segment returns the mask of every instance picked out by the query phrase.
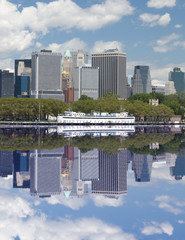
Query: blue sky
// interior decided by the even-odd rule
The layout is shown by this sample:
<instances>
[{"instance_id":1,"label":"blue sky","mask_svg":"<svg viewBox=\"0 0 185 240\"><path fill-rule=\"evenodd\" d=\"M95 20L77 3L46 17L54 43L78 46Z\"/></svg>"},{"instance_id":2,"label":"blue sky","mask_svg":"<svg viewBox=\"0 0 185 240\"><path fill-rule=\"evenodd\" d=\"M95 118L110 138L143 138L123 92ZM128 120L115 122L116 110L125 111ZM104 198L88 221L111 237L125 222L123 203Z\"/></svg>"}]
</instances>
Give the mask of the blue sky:
<instances>
[{"instance_id":1,"label":"blue sky","mask_svg":"<svg viewBox=\"0 0 185 240\"><path fill-rule=\"evenodd\" d=\"M168 78L168 72L177 66L185 70L185 45L184 22L185 4L184 0L102 0L59 0L53 1L47 0L38 2L33 0L0 0L0 68L5 69L14 69L14 58L30 58L32 51L40 50L46 48L64 53L67 47L74 50L81 49L87 50L90 56L91 52L96 51L103 51L104 49L116 47L127 54L127 74L129 78L132 76L135 65L150 65L152 79L165 82Z\"/></svg>"}]
</instances>

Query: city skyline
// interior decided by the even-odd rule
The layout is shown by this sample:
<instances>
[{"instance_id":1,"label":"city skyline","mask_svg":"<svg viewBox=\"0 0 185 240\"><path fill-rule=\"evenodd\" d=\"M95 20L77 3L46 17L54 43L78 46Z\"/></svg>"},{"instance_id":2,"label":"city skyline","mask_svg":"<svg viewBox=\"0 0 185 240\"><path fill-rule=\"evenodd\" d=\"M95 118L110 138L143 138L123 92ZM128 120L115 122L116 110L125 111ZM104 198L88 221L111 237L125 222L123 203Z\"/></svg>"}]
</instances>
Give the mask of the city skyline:
<instances>
[{"instance_id":1,"label":"city skyline","mask_svg":"<svg viewBox=\"0 0 185 240\"><path fill-rule=\"evenodd\" d=\"M76 50L80 49L88 51L90 56L92 52L103 50L110 48L117 48L121 51L127 54L127 75L129 79L133 76L134 66L139 65L146 65L150 66L152 80L158 80L167 81L169 72L175 67L180 67L184 72L185 68L184 54L185 44L184 27L182 22L185 5L182 0L171 0L167 1L153 0L147 0L140 2L133 0L115 0L117 1L107 0L103 1L97 0L81 1L77 0L63 1L65 0L39 2L34 0L28 2L20 0L11 1L3 0L1 3L1 10L0 25L2 30L0 34L0 41L1 45L0 56L0 69L14 69L14 59L30 58L32 51L39 51L44 48L50 49L54 52L61 52L63 55L68 46L72 50Z\"/></svg>"}]
</instances>

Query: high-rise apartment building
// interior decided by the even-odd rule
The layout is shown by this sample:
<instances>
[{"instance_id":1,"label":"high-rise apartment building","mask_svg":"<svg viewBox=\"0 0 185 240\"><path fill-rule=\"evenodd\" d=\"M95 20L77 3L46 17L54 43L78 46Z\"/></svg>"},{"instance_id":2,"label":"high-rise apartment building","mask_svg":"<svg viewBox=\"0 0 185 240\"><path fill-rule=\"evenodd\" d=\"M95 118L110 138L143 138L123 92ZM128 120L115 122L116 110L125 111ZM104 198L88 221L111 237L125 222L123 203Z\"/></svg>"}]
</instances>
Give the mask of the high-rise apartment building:
<instances>
[{"instance_id":1,"label":"high-rise apartment building","mask_svg":"<svg viewBox=\"0 0 185 240\"><path fill-rule=\"evenodd\" d=\"M170 71L169 76L169 81L173 81L175 86L176 92L185 92L185 72L182 72L180 68L176 67L172 70L174 71Z\"/></svg>"},{"instance_id":2,"label":"high-rise apartment building","mask_svg":"<svg viewBox=\"0 0 185 240\"><path fill-rule=\"evenodd\" d=\"M126 67L126 54L118 51L117 49L109 49L109 50L102 52L100 52L92 53L92 66L95 67L99 67L99 97L102 98L106 93L110 92L114 94L118 95L122 98L126 99L127 97L127 88Z\"/></svg>"},{"instance_id":3,"label":"high-rise apartment building","mask_svg":"<svg viewBox=\"0 0 185 240\"><path fill-rule=\"evenodd\" d=\"M151 81L149 66L135 66L134 71L134 75L132 79L131 78L132 88L132 93L133 95L139 93L150 93L152 92Z\"/></svg>"},{"instance_id":4,"label":"high-rise apartment building","mask_svg":"<svg viewBox=\"0 0 185 240\"><path fill-rule=\"evenodd\" d=\"M15 87L14 96L17 97L29 97L30 93L30 89L31 71L31 59L17 59L19 60L15 60Z\"/></svg>"},{"instance_id":5,"label":"high-rise apartment building","mask_svg":"<svg viewBox=\"0 0 185 240\"><path fill-rule=\"evenodd\" d=\"M75 67L73 73L74 91L74 101L77 101L81 96L82 95L86 95L91 98L96 99L98 98L98 91L99 73L99 68L97 67L87 67L83 66L81 67Z\"/></svg>"},{"instance_id":6,"label":"high-rise apartment building","mask_svg":"<svg viewBox=\"0 0 185 240\"><path fill-rule=\"evenodd\" d=\"M64 96L62 90L62 75L61 77L62 71L62 55L59 53L54 53L53 54L51 50L41 50L41 52L33 52L32 55L32 70L31 91L31 97L34 98L50 98L55 99L64 100Z\"/></svg>"},{"instance_id":7,"label":"high-rise apartment building","mask_svg":"<svg viewBox=\"0 0 185 240\"><path fill-rule=\"evenodd\" d=\"M5 97L3 98L12 97L14 96L14 74L9 72L10 71L4 70L0 70L0 97Z\"/></svg>"}]
</instances>

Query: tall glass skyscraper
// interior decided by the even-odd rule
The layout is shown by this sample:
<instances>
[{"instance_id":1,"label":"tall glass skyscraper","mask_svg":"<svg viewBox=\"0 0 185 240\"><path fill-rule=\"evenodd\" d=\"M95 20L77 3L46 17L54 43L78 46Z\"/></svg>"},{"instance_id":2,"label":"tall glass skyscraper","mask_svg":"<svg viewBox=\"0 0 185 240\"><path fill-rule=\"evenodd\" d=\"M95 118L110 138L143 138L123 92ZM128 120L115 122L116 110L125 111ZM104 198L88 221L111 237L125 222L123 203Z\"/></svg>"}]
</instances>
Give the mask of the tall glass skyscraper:
<instances>
[{"instance_id":1,"label":"tall glass skyscraper","mask_svg":"<svg viewBox=\"0 0 185 240\"><path fill-rule=\"evenodd\" d=\"M132 79L132 95L139 93L150 93L152 92L151 81L149 66L135 66L134 71L134 75Z\"/></svg>"},{"instance_id":2,"label":"tall glass skyscraper","mask_svg":"<svg viewBox=\"0 0 185 240\"><path fill-rule=\"evenodd\" d=\"M14 96L14 74L9 72L10 71L4 70L0 70L0 97L5 97L3 98L12 97Z\"/></svg>"},{"instance_id":3,"label":"tall glass skyscraper","mask_svg":"<svg viewBox=\"0 0 185 240\"><path fill-rule=\"evenodd\" d=\"M122 98L126 99L127 97L127 88L126 67L126 54L118 51L118 49L109 49L109 50L102 52L100 52L92 53L92 66L95 67L99 67L99 97L102 98L106 93L110 92L114 94L118 95Z\"/></svg>"},{"instance_id":4,"label":"tall glass skyscraper","mask_svg":"<svg viewBox=\"0 0 185 240\"><path fill-rule=\"evenodd\" d=\"M180 68L175 67L173 70L174 71L170 71L169 76L169 81L173 81L175 86L176 91L179 92L185 92L185 72L182 72Z\"/></svg>"}]
</instances>

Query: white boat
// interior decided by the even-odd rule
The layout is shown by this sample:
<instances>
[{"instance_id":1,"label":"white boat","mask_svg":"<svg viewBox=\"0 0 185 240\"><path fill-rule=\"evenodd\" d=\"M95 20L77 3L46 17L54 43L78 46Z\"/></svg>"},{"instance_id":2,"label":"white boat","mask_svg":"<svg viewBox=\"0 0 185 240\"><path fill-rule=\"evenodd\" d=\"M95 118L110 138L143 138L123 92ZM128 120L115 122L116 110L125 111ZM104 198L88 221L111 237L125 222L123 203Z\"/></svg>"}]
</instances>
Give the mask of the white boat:
<instances>
[{"instance_id":1,"label":"white boat","mask_svg":"<svg viewBox=\"0 0 185 240\"><path fill-rule=\"evenodd\" d=\"M105 126L99 125L63 125L57 127L57 133L59 134L63 134L67 137L72 137L89 135L93 135L94 137L105 136L110 136L108 135L115 136L123 136L125 137L129 135L129 134L133 134L135 131L135 126L131 125L123 125L125 126L119 125L111 125L113 126L107 125L103 125Z\"/></svg>"},{"instance_id":2,"label":"white boat","mask_svg":"<svg viewBox=\"0 0 185 240\"><path fill-rule=\"evenodd\" d=\"M135 117L133 116L129 116L127 112L116 113L112 113L110 114L106 112L98 113L100 112L94 112L94 114L93 115L82 113L78 113L71 111L65 111L64 114L59 114L57 117L57 121L58 123L75 125L76 124L80 125L85 124L96 124L94 125L103 124L118 124L116 125L123 124L131 124L135 123Z\"/></svg>"}]
</instances>

